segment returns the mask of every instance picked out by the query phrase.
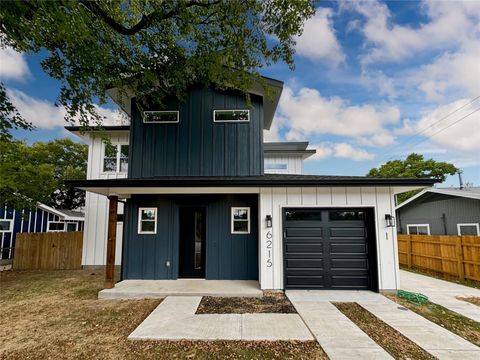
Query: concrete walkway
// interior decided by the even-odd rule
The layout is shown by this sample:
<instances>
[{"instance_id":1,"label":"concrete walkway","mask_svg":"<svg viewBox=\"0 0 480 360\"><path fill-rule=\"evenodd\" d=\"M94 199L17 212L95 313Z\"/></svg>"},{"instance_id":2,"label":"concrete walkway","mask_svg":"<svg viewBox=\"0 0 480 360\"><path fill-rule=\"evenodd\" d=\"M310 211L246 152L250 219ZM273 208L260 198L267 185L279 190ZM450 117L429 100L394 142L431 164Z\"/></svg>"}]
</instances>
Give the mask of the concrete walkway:
<instances>
[{"instance_id":1,"label":"concrete walkway","mask_svg":"<svg viewBox=\"0 0 480 360\"><path fill-rule=\"evenodd\" d=\"M402 270L400 272L401 288L407 291L421 293L427 296L431 301L451 310L474 320L480 323L480 308L473 304L456 299L457 296L464 297L472 297L470 296L480 297L480 290L446 281Z\"/></svg>"},{"instance_id":2,"label":"concrete walkway","mask_svg":"<svg viewBox=\"0 0 480 360\"><path fill-rule=\"evenodd\" d=\"M263 293L257 281L229 280L213 280L180 279L176 280L125 280L115 284L115 288L101 290L98 295L98 299L132 299L163 298L177 295L186 296L205 296L228 297L262 297Z\"/></svg>"},{"instance_id":3,"label":"concrete walkway","mask_svg":"<svg viewBox=\"0 0 480 360\"><path fill-rule=\"evenodd\" d=\"M462 338L439 326L419 315L398 305L398 304L380 295L373 301L368 299L357 301L360 305L424 349L431 354L441 359L480 359L480 348Z\"/></svg>"},{"instance_id":4,"label":"concrete walkway","mask_svg":"<svg viewBox=\"0 0 480 360\"><path fill-rule=\"evenodd\" d=\"M350 302L365 299L369 300L374 299L379 295L372 292L348 291L303 291L287 291L286 294L321 346L332 360L339 359L345 360L352 359L393 359L390 355L336 308L331 302Z\"/></svg>"},{"instance_id":5,"label":"concrete walkway","mask_svg":"<svg viewBox=\"0 0 480 360\"><path fill-rule=\"evenodd\" d=\"M312 335L298 314L194 314L201 300L201 296L169 296L128 336L130 340L250 340L296 340L305 341L314 339Z\"/></svg>"}]
</instances>

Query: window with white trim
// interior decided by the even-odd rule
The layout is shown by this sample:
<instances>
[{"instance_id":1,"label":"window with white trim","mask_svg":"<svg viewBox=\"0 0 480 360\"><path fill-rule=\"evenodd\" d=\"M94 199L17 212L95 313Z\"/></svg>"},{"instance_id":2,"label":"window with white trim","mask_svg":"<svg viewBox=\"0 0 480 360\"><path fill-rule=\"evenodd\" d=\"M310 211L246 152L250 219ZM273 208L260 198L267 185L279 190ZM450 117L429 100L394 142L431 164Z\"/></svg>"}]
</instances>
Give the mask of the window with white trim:
<instances>
[{"instance_id":1,"label":"window with white trim","mask_svg":"<svg viewBox=\"0 0 480 360\"><path fill-rule=\"evenodd\" d=\"M50 232L64 232L66 223L65 222L53 221L49 221L48 224L47 231Z\"/></svg>"},{"instance_id":2,"label":"window with white trim","mask_svg":"<svg viewBox=\"0 0 480 360\"><path fill-rule=\"evenodd\" d=\"M268 163L268 162L264 164L264 172L267 173L288 173L288 164L286 163Z\"/></svg>"},{"instance_id":3,"label":"window with white trim","mask_svg":"<svg viewBox=\"0 0 480 360\"><path fill-rule=\"evenodd\" d=\"M103 163L103 172L109 172L126 173L128 170L128 160L129 144L113 144L110 142L104 142Z\"/></svg>"},{"instance_id":4,"label":"window with white trim","mask_svg":"<svg viewBox=\"0 0 480 360\"><path fill-rule=\"evenodd\" d=\"M157 230L157 208L139 208L138 219L138 234L156 234Z\"/></svg>"},{"instance_id":5,"label":"window with white trim","mask_svg":"<svg viewBox=\"0 0 480 360\"><path fill-rule=\"evenodd\" d=\"M1 220L0 221L0 233L5 232L12 232L13 219L3 219Z\"/></svg>"},{"instance_id":6,"label":"window with white trim","mask_svg":"<svg viewBox=\"0 0 480 360\"><path fill-rule=\"evenodd\" d=\"M144 111L143 114L143 122L146 123L179 123L179 111L173 111L168 110L164 111Z\"/></svg>"},{"instance_id":7,"label":"window with white trim","mask_svg":"<svg viewBox=\"0 0 480 360\"><path fill-rule=\"evenodd\" d=\"M480 228L479 223L460 223L458 224L457 225L457 232L459 236L480 236Z\"/></svg>"},{"instance_id":8,"label":"window with white trim","mask_svg":"<svg viewBox=\"0 0 480 360\"><path fill-rule=\"evenodd\" d=\"M430 235L430 228L429 224L407 224L407 234L412 235Z\"/></svg>"},{"instance_id":9,"label":"window with white trim","mask_svg":"<svg viewBox=\"0 0 480 360\"><path fill-rule=\"evenodd\" d=\"M250 234L250 207L231 207L231 234Z\"/></svg>"},{"instance_id":10,"label":"window with white trim","mask_svg":"<svg viewBox=\"0 0 480 360\"><path fill-rule=\"evenodd\" d=\"M250 120L250 110L246 109L239 109L237 110L214 110L213 116L214 118L214 122L249 122Z\"/></svg>"}]
</instances>

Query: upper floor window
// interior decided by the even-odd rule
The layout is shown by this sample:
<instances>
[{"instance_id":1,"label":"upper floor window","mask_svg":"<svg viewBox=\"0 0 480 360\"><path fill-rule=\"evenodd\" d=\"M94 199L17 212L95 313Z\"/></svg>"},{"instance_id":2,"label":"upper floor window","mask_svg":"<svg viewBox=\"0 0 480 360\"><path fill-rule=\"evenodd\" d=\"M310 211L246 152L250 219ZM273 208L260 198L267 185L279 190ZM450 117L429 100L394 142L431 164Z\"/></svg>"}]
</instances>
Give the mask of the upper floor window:
<instances>
[{"instance_id":1,"label":"upper floor window","mask_svg":"<svg viewBox=\"0 0 480 360\"><path fill-rule=\"evenodd\" d=\"M113 144L110 142L105 142L104 145L103 170L103 172L128 172L128 159L129 145L125 144Z\"/></svg>"},{"instance_id":2,"label":"upper floor window","mask_svg":"<svg viewBox=\"0 0 480 360\"><path fill-rule=\"evenodd\" d=\"M288 164L286 163L265 163L264 167L264 171L267 173L288 173Z\"/></svg>"},{"instance_id":3,"label":"upper floor window","mask_svg":"<svg viewBox=\"0 0 480 360\"><path fill-rule=\"evenodd\" d=\"M250 120L250 111L248 110L238 109L240 110L214 110L214 122L249 122Z\"/></svg>"},{"instance_id":4,"label":"upper floor window","mask_svg":"<svg viewBox=\"0 0 480 360\"><path fill-rule=\"evenodd\" d=\"M179 111L144 111L143 114L143 122L146 123L179 123Z\"/></svg>"}]
</instances>

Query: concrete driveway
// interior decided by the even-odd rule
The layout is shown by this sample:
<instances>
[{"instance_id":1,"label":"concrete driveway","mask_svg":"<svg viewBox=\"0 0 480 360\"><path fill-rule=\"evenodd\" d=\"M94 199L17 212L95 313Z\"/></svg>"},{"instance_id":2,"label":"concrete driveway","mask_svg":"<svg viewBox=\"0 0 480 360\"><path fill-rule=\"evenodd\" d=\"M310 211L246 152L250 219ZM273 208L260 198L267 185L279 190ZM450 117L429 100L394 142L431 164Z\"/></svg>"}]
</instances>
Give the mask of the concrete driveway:
<instances>
[{"instance_id":1,"label":"concrete driveway","mask_svg":"<svg viewBox=\"0 0 480 360\"><path fill-rule=\"evenodd\" d=\"M402 289L410 292L421 293L427 296L433 302L476 321L480 323L480 312L479 307L467 302L459 300L455 297L480 297L480 290L470 287L422 275L407 271L400 270L400 284Z\"/></svg>"}]
</instances>

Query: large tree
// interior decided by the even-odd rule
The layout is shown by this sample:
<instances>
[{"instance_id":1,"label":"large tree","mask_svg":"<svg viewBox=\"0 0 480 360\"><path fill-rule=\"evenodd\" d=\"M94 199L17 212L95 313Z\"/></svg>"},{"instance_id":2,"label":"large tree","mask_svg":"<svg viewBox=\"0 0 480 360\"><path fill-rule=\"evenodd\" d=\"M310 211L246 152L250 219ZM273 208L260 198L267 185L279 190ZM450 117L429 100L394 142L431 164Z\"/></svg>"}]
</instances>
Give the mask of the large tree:
<instances>
[{"instance_id":1,"label":"large tree","mask_svg":"<svg viewBox=\"0 0 480 360\"><path fill-rule=\"evenodd\" d=\"M422 154L411 153L405 160L397 160L389 161L377 168L372 168L367 175L371 177L380 177L395 178L399 177L418 178L430 178L435 179L439 182L445 181L448 175L453 175L459 171L453 164L446 162L439 162L432 159L425 160ZM419 192L417 191L411 191L400 194L397 198L398 203L400 203Z\"/></svg>"},{"instance_id":2,"label":"large tree","mask_svg":"<svg viewBox=\"0 0 480 360\"><path fill-rule=\"evenodd\" d=\"M61 82L61 89L56 103L67 108L67 120L79 119L85 125L95 113L93 102L104 103L106 89L114 87L135 93L140 104L145 104L147 97L161 103L166 95L173 94L181 97L190 84L212 85L221 88L233 87L246 92L255 80L261 81L258 71L265 66L283 60L293 69L295 37L301 34L305 20L315 14L314 0L180 0L176 1L120 0L91 1L87 0L65 0L61 1L27 0L23 1L3 1L0 6L1 38L2 46L10 46L21 52L46 54L40 65L47 74Z\"/></svg>"},{"instance_id":3,"label":"large tree","mask_svg":"<svg viewBox=\"0 0 480 360\"><path fill-rule=\"evenodd\" d=\"M37 201L57 208L74 209L84 205L85 197L85 192L64 184L65 180L86 178L88 149L87 145L76 143L69 139L57 139L47 143L37 142L30 146L21 141L12 141L4 140L0 141L0 203L20 208L26 208L34 206Z\"/></svg>"}]
</instances>

